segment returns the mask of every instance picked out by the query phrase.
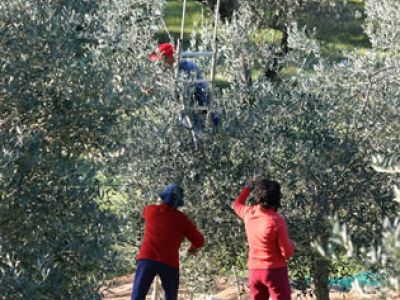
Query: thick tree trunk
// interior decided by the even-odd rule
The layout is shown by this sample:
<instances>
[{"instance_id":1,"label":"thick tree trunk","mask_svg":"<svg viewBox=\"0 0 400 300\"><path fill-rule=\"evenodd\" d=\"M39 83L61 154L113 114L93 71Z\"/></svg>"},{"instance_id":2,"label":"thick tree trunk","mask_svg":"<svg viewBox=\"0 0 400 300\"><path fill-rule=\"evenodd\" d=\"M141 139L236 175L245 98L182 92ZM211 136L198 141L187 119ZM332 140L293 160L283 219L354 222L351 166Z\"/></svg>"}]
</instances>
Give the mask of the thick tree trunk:
<instances>
[{"instance_id":1,"label":"thick tree trunk","mask_svg":"<svg viewBox=\"0 0 400 300\"><path fill-rule=\"evenodd\" d=\"M329 268L329 262L324 258L320 257L316 257L313 264L313 273L315 288L315 296L317 300L329 300L329 288L327 282L328 284Z\"/></svg>"},{"instance_id":2,"label":"thick tree trunk","mask_svg":"<svg viewBox=\"0 0 400 300\"><path fill-rule=\"evenodd\" d=\"M314 237L319 241L321 246L325 249L329 241L330 233L330 227L327 221L328 211L328 197L323 193L317 193L314 198L315 202L315 210ZM329 294L328 279L330 271L330 264L328 259L324 257L320 254L316 254L313 259L312 272L312 276L314 280L315 288L315 295L317 300L329 300Z\"/></svg>"}]
</instances>

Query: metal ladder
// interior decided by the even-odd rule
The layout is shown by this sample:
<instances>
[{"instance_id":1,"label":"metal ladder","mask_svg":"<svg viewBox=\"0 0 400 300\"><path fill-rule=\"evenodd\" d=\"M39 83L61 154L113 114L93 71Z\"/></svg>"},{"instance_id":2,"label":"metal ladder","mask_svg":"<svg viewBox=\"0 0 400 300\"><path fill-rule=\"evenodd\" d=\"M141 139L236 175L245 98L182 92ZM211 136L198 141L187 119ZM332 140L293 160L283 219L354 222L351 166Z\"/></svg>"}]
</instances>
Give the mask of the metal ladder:
<instances>
[{"instance_id":1,"label":"metal ladder","mask_svg":"<svg viewBox=\"0 0 400 300\"><path fill-rule=\"evenodd\" d=\"M211 123L211 113L212 109L215 86L216 65L217 53L217 28L219 21L219 16L220 0L217 0L214 18L214 26L212 42L212 51L198 52L183 51L183 45L184 29L186 10L187 0L183 0L182 18L181 23L180 35L177 46L177 58L175 64L175 74L176 90L178 90L177 86L179 79L179 68L181 59L184 58L211 57L211 68L210 73L211 79L193 80L187 80L183 83L187 84L210 83L211 85L208 90L209 95L207 106L185 107L184 95L179 95L182 111L188 110L193 111L207 111L205 127L209 127ZM198 139L191 120L186 114L184 119L191 129L193 141L197 149L198 146Z\"/></svg>"}]
</instances>

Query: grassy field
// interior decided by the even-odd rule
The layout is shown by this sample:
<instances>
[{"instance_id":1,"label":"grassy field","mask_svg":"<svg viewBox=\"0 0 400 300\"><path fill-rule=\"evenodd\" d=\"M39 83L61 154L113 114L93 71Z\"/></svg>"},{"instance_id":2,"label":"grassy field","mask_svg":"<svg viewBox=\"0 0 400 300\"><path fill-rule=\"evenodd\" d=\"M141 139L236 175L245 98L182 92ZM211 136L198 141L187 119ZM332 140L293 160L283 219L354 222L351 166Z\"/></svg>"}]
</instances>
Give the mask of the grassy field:
<instances>
[{"instance_id":1,"label":"grassy field","mask_svg":"<svg viewBox=\"0 0 400 300\"><path fill-rule=\"evenodd\" d=\"M168 28L160 32L157 38L160 42L165 42L169 40L168 32L173 39L177 39L180 34L182 14L183 1L168 1L166 5L165 22ZM203 5L198 2L192 1L188 1L187 4L185 21L184 34L186 41L191 35L193 31L198 32L200 29L203 18L209 21L210 20L210 11Z\"/></svg>"},{"instance_id":2,"label":"grassy field","mask_svg":"<svg viewBox=\"0 0 400 300\"><path fill-rule=\"evenodd\" d=\"M358 0L348 1L346 6L342 0L338 0L334 9L326 7L309 7L307 11L298 16L296 20L301 28L305 26L307 31L314 32L314 36L320 44L322 55L331 60L337 61L343 58L343 52L357 48L362 53L365 49L371 47L368 38L364 33L362 26L365 15L363 0ZM187 38L194 31L200 31L203 15L210 22L210 10L198 2L192 0L187 2L187 6L184 33ZM169 33L174 38L178 38L180 30L182 11L182 1L168 1L166 7L166 15L165 19ZM267 43L280 41L281 33L269 28L262 28L257 38L258 42ZM165 31L159 34L158 39L163 42L168 40L168 36Z\"/></svg>"},{"instance_id":3,"label":"grassy field","mask_svg":"<svg viewBox=\"0 0 400 300\"><path fill-rule=\"evenodd\" d=\"M361 54L370 47L370 43L362 28L365 15L364 0L351 0L345 5L343 0L337 0L334 7L324 7L320 5L309 6L303 12L296 16L294 21L298 23L299 28L305 28L307 32L317 40L320 46L322 56L329 61L334 62L340 62L344 57L344 53L355 50ZM212 14L209 8L194 0L188 0L187 5L184 32L184 48L187 48L192 32L199 32L203 21L212 22ZM177 40L180 33L183 1L167 1L166 5L165 18L166 28L159 33L156 37L159 42L166 42L170 40ZM269 28L261 28L258 35L254 37L256 43L263 44L280 43L283 32ZM219 74L217 69L217 86L222 87L229 85L223 75ZM296 69L290 66L285 66L280 73L289 75L295 73ZM255 68L252 72L252 78L256 79L259 75L263 73L262 68Z\"/></svg>"},{"instance_id":4,"label":"grassy field","mask_svg":"<svg viewBox=\"0 0 400 300\"><path fill-rule=\"evenodd\" d=\"M365 49L370 47L370 43L367 36L363 31L363 23L365 16L365 11L363 1L357 0L359 1L349 1L345 7L342 3L342 1L338 1L336 6L337 12L333 11L323 10L318 12L316 10L312 13L306 13L300 16L298 20L297 20L300 26L305 26L310 30L315 29L315 37L318 41L320 43L322 55L334 61L342 59L344 52L357 49L362 53Z\"/></svg>"}]
</instances>

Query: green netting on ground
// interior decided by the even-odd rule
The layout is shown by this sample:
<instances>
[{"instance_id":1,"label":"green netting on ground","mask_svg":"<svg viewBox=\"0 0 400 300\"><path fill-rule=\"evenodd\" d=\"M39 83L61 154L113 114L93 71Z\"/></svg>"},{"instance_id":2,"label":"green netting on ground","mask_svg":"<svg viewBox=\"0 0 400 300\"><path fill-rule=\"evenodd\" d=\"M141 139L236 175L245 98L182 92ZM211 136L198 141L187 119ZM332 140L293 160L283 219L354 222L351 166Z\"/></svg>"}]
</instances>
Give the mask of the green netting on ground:
<instances>
[{"instance_id":1,"label":"green netting on ground","mask_svg":"<svg viewBox=\"0 0 400 300\"><path fill-rule=\"evenodd\" d=\"M371 272L363 271L365 272L360 272L353 275L337 278L331 278L328 283L330 287L332 287L345 291L350 291L352 287L353 283L353 282L357 280L360 286L363 287L367 286L378 287L382 285L382 281L379 275L375 273Z\"/></svg>"}]
</instances>

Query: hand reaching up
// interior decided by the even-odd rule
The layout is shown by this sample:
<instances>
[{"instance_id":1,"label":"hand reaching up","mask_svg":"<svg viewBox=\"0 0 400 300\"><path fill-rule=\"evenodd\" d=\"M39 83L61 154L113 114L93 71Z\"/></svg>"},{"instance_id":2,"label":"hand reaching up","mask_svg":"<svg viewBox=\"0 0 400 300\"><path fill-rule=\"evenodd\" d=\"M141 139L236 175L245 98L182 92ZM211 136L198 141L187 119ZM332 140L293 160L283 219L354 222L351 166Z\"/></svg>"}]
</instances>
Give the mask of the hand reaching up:
<instances>
[{"instance_id":1,"label":"hand reaching up","mask_svg":"<svg viewBox=\"0 0 400 300\"><path fill-rule=\"evenodd\" d=\"M262 177L261 175L257 175L253 177L254 178L248 180L246 184L246 187L250 189L251 190L253 190L258 181L259 181L263 178Z\"/></svg>"}]
</instances>

